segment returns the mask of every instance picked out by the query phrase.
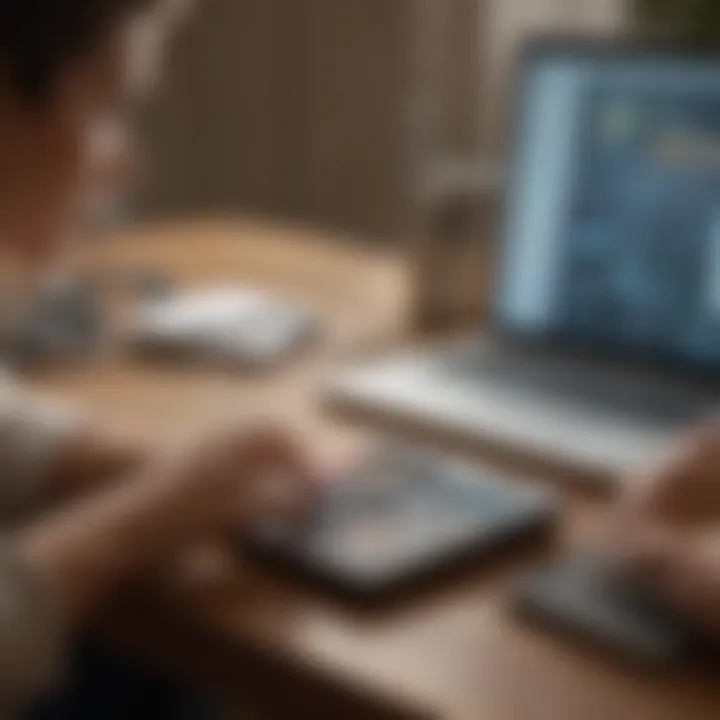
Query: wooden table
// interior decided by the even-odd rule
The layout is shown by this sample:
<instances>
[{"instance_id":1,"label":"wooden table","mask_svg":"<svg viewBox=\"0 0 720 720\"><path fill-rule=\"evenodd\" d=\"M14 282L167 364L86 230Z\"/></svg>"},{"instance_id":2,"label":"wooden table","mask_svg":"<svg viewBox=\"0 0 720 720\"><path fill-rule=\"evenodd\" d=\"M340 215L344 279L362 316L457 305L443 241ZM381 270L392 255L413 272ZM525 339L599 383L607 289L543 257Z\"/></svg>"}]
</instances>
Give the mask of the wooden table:
<instances>
[{"instance_id":1,"label":"wooden table","mask_svg":"<svg viewBox=\"0 0 720 720\"><path fill-rule=\"evenodd\" d=\"M147 655L232 693L253 709L258 718L440 718L452 720L706 720L719 717L720 695L715 678L681 674L643 675L520 623L506 607L507 586L519 571L545 553L541 548L512 556L494 568L467 572L406 602L374 613L354 611L237 559L202 566L202 573L187 577L130 610L132 629ZM283 370L255 376L210 369L172 369L143 363L118 353L85 367L55 372L33 380L34 386L78 399L105 423L157 433L179 430L225 413L271 412L298 426L322 451L344 453L366 442L363 434L324 415L316 392L332 366L363 350L402 343L408 272L401 258L384 251L335 242L316 233L249 222L213 223L143 229L96 250L102 261L167 267L178 280L192 285L235 280L266 286L310 301L324 312L331 329L321 348ZM603 501L576 495L569 498L558 544L575 544L599 531L604 513Z\"/></svg>"}]
</instances>

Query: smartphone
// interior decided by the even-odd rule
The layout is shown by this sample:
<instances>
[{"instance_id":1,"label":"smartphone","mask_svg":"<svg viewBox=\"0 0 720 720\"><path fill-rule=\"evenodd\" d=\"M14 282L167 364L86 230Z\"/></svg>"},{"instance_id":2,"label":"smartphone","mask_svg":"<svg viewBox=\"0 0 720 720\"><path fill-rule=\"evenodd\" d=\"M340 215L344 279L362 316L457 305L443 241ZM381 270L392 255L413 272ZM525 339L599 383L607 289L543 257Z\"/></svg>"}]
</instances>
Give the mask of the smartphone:
<instances>
[{"instance_id":1,"label":"smartphone","mask_svg":"<svg viewBox=\"0 0 720 720\"><path fill-rule=\"evenodd\" d=\"M253 535L248 544L253 554L354 598L379 599L462 564L483 562L513 542L546 534L553 529L559 504L556 495L544 488L524 488L488 468L421 449L391 446L379 451L349 477L343 478L327 487L314 515L302 526L290 528L268 528Z\"/></svg>"},{"instance_id":2,"label":"smartphone","mask_svg":"<svg viewBox=\"0 0 720 720\"><path fill-rule=\"evenodd\" d=\"M564 559L551 566L533 572L521 580L514 593L513 606L526 617L557 631L567 633L596 647L605 649L625 660L646 666L674 666L694 661L706 655L707 649L700 634L677 611L638 583L620 575L610 562L600 554L588 553Z\"/></svg>"}]
</instances>

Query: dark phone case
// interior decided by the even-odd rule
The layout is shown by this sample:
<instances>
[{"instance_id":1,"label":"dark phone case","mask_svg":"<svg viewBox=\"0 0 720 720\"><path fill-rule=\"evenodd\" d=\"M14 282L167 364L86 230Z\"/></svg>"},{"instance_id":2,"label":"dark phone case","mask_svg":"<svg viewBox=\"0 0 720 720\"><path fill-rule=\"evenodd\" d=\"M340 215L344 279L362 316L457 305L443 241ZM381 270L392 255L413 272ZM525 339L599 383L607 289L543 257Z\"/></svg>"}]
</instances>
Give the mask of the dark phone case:
<instances>
[{"instance_id":1,"label":"dark phone case","mask_svg":"<svg viewBox=\"0 0 720 720\"><path fill-rule=\"evenodd\" d=\"M521 581L514 594L514 607L526 617L612 654L635 665L656 668L681 666L709 660L711 656L709 650L698 633L679 614L641 587L619 579L602 558L590 554L563 560L553 566L532 573Z\"/></svg>"},{"instance_id":2,"label":"dark phone case","mask_svg":"<svg viewBox=\"0 0 720 720\"><path fill-rule=\"evenodd\" d=\"M487 470L424 455L414 458L414 468L407 465L382 470L385 476L379 484L377 463L347 482L328 488L320 508L308 526L297 530L260 533L244 540L244 544L255 557L348 599L362 601L385 600L428 582L447 572L499 553L515 543L548 533L553 528L557 507L554 495L523 490L494 477ZM370 548L353 555L353 543L370 542ZM362 539L365 528L371 536L367 541Z\"/></svg>"}]
</instances>

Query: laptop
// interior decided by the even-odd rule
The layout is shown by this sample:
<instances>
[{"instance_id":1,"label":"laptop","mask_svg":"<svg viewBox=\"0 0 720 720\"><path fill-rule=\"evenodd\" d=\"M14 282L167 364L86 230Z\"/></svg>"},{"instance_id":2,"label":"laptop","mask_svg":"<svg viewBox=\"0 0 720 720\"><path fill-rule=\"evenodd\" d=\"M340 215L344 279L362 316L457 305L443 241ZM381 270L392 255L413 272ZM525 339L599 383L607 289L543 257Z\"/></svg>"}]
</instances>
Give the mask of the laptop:
<instances>
[{"instance_id":1,"label":"laptop","mask_svg":"<svg viewBox=\"0 0 720 720\"><path fill-rule=\"evenodd\" d=\"M522 54L519 67L516 133L490 328L459 341L345 368L330 380L329 399L335 407L385 416L514 452L519 451L602 482L615 483L664 449L675 435L712 412L720 394L720 57L599 41L543 40L534 40Z\"/></svg>"}]
</instances>

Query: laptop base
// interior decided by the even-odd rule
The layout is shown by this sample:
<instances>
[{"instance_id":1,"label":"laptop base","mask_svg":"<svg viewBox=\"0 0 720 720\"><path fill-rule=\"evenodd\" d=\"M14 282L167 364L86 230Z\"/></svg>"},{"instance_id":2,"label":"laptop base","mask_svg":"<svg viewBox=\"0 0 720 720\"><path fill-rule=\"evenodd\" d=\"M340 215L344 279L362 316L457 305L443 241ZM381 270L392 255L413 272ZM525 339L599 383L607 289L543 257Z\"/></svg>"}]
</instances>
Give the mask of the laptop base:
<instances>
[{"instance_id":1,"label":"laptop base","mask_svg":"<svg viewBox=\"0 0 720 720\"><path fill-rule=\"evenodd\" d=\"M570 360L558 370L542 371L543 359L521 356L522 362L537 363L541 370L536 378L520 364L514 377L512 370L519 354L493 341L475 338L427 350L419 350L342 371L329 384L326 397L332 409L377 423L431 432L440 439L465 445L476 444L479 449L517 456L591 482L613 487L659 454L682 429L699 420L712 406L712 399L685 385L673 385L623 370L614 377L601 372L593 364ZM619 397L632 387L640 387L642 397L623 407L606 401L611 384L618 382ZM609 386L588 390L583 385L593 385L600 376ZM566 393L552 380L567 378ZM510 368L502 377L495 370L497 366ZM467 358L475 367L466 368ZM573 378L569 366L578 374ZM581 380L586 371L587 383Z\"/></svg>"}]
</instances>

